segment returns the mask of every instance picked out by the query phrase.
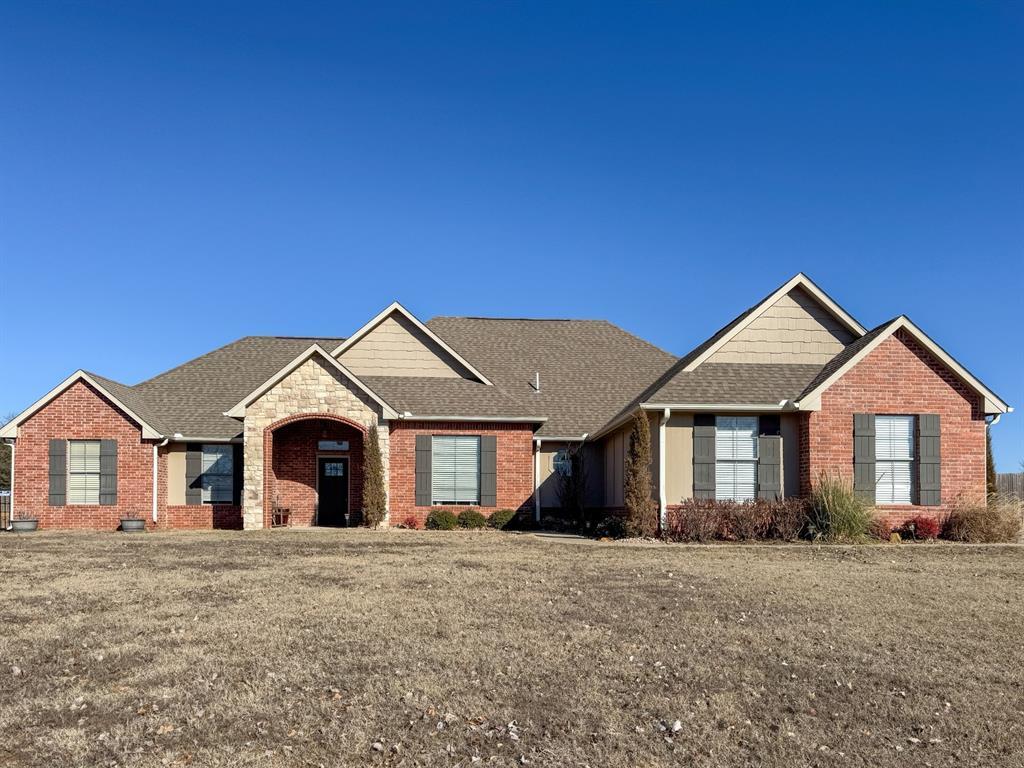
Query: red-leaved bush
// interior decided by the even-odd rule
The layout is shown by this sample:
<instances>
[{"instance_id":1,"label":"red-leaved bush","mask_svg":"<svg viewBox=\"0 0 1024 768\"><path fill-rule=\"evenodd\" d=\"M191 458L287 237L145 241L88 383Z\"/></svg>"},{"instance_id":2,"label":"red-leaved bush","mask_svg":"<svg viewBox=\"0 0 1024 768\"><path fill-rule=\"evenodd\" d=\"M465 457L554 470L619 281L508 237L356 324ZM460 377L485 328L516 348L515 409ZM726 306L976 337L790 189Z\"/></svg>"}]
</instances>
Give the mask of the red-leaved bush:
<instances>
[{"instance_id":1,"label":"red-leaved bush","mask_svg":"<svg viewBox=\"0 0 1024 768\"><path fill-rule=\"evenodd\" d=\"M937 539L941 530L941 524L935 518L924 516L917 516L908 521L904 524L902 533L914 539Z\"/></svg>"},{"instance_id":2,"label":"red-leaved bush","mask_svg":"<svg viewBox=\"0 0 1024 768\"><path fill-rule=\"evenodd\" d=\"M758 499L746 502L722 501L707 499L689 499L682 502L679 506L668 511L664 535L669 541L700 542L715 540L793 540L799 537L807 522L807 502L802 499L791 498L779 500Z\"/></svg>"}]
</instances>

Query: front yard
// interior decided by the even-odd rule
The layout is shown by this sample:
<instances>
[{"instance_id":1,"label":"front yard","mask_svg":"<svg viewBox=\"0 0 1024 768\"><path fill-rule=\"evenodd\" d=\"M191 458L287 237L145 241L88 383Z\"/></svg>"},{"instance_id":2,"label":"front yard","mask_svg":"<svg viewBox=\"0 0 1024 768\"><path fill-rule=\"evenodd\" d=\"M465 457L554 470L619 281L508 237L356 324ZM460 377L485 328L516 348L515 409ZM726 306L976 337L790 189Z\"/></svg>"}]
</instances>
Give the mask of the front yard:
<instances>
[{"instance_id":1,"label":"front yard","mask_svg":"<svg viewBox=\"0 0 1024 768\"><path fill-rule=\"evenodd\" d=\"M53 533L0 539L0 765L160 766L525 765L545 766L754 765L1020 765L1024 741L1024 549L1006 546L681 546L584 543L498 533L319 531L142 535Z\"/></svg>"}]
</instances>

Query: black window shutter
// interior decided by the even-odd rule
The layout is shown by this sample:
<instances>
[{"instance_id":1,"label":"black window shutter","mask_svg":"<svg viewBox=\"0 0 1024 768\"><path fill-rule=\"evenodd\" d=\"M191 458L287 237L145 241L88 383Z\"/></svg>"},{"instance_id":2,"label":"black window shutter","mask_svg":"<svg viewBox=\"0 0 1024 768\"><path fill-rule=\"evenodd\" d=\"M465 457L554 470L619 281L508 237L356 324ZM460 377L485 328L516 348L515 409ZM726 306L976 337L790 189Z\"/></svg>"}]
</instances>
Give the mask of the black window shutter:
<instances>
[{"instance_id":1,"label":"black window shutter","mask_svg":"<svg viewBox=\"0 0 1024 768\"><path fill-rule=\"evenodd\" d=\"M432 437L428 435L417 435L415 447L416 454L415 475L415 506L430 506L432 502Z\"/></svg>"},{"instance_id":2,"label":"black window shutter","mask_svg":"<svg viewBox=\"0 0 1024 768\"><path fill-rule=\"evenodd\" d=\"M99 505L115 505L117 501L117 440L100 440L100 474Z\"/></svg>"},{"instance_id":3,"label":"black window shutter","mask_svg":"<svg viewBox=\"0 0 1024 768\"><path fill-rule=\"evenodd\" d=\"M202 500L201 476L202 472L202 450L200 445L190 445L186 453L185 478L186 483L185 500L187 505L202 505Z\"/></svg>"},{"instance_id":4,"label":"black window shutter","mask_svg":"<svg viewBox=\"0 0 1024 768\"><path fill-rule=\"evenodd\" d=\"M694 418L693 437L693 469L694 478L693 497L699 499L714 499L716 486L715 459L715 416L710 414L696 414Z\"/></svg>"},{"instance_id":5,"label":"black window shutter","mask_svg":"<svg viewBox=\"0 0 1024 768\"><path fill-rule=\"evenodd\" d=\"M496 507L496 436L481 436L480 441L480 503L482 507Z\"/></svg>"},{"instance_id":6,"label":"black window shutter","mask_svg":"<svg viewBox=\"0 0 1024 768\"><path fill-rule=\"evenodd\" d=\"M49 506L64 506L66 502L67 480L67 441L58 439L50 439L49 444Z\"/></svg>"},{"instance_id":7,"label":"black window shutter","mask_svg":"<svg viewBox=\"0 0 1024 768\"><path fill-rule=\"evenodd\" d=\"M875 500L875 463L876 459L875 440L875 414L854 414L854 492L863 499L873 504Z\"/></svg>"},{"instance_id":8,"label":"black window shutter","mask_svg":"<svg viewBox=\"0 0 1024 768\"><path fill-rule=\"evenodd\" d=\"M233 487L232 504L236 506L241 506L241 497L244 481L243 475L244 449L244 444L233 444Z\"/></svg>"},{"instance_id":9,"label":"black window shutter","mask_svg":"<svg viewBox=\"0 0 1024 768\"><path fill-rule=\"evenodd\" d=\"M774 500L781 498L782 489L781 476L781 454L782 438L777 435L761 435L758 439L758 445L757 494L758 498Z\"/></svg>"},{"instance_id":10,"label":"black window shutter","mask_svg":"<svg viewBox=\"0 0 1024 768\"><path fill-rule=\"evenodd\" d=\"M917 430L918 468L919 474L918 483L919 505L934 506L941 504L940 416L935 414L919 414L916 420Z\"/></svg>"}]
</instances>

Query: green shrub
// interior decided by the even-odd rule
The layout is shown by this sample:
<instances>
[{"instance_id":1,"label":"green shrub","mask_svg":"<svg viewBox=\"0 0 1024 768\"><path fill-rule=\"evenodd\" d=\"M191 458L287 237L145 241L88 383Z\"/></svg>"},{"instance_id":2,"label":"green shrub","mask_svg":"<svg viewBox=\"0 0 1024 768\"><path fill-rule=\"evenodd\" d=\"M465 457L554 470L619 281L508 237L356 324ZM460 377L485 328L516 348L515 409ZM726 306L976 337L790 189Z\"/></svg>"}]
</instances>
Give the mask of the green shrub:
<instances>
[{"instance_id":1,"label":"green shrub","mask_svg":"<svg viewBox=\"0 0 1024 768\"><path fill-rule=\"evenodd\" d=\"M458 524L458 519L454 513L446 509L432 509L428 514L425 527L431 530L454 530Z\"/></svg>"},{"instance_id":2,"label":"green shrub","mask_svg":"<svg viewBox=\"0 0 1024 768\"><path fill-rule=\"evenodd\" d=\"M370 426L364 444L363 525L370 527L378 527L383 523L387 512L387 500L381 452L380 451L377 426Z\"/></svg>"},{"instance_id":3,"label":"green shrub","mask_svg":"<svg viewBox=\"0 0 1024 768\"><path fill-rule=\"evenodd\" d=\"M459 513L458 518L458 527L466 529L478 529L486 527L487 523L487 518L476 509L466 509Z\"/></svg>"},{"instance_id":4,"label":"green shrub","mask_svg":"<svg viewBox=\"0 0 1024 768\"><path fill-rule=\"evenodd\" d=\"M1013 496L994 494L988 498L987 503L957 500L943 525L942 536L947 539L964 542L989 543L1016 542L1021 532L1023 502Z\"/></svg>"},{"instance_id":5,"label":"green shrub","mask_svg":"<svg viewBox=\"0 0 1024 768\"><path fill-rule=\"evenodd\" d=\"M607 516L595 526L595 535L600 538L622 539L627 535L626 526L622 518L615 516Z\"/></svg>"},{"instance_id":6,"label":"green shrub","mask_svg":"<svg viewBox=\"0 0 1024 768\"><path fill-rule=\"evenodd\" d=\"M821 474L813 490L810 501L810 518L807 531L813 538L836 542L859 542L865 540L873 530L874 517L872 507L863 499L854 492L852 484L835 475Z\"/></svg>"},{"instance_id":7,"label":"green shrub","mask_svg":"<svg viewBox=\"0 0 1024 768\"><path fill-rule=\"evenodd\" d=\"M502 530L509 529L516 514L515 510L507 509L501 509L493 512L487 519L487 525L492 528Z\"/></svg>"}]
</instances>

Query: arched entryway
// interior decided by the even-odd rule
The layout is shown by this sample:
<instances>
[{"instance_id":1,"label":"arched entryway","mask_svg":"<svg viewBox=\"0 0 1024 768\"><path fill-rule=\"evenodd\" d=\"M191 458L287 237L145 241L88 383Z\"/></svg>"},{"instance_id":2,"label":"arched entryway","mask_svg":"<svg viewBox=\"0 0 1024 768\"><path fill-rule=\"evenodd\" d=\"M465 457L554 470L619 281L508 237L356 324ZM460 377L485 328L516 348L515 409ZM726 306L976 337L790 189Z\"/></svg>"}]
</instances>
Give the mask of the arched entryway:
<instances>
[{"instance_id":1,"label":"arched entryway","mask_svg":"<svg viewBox=\"0 0 1024 768\"><path fill-rule=\"evenodd\" d=\"M294 527L321 525L336 527L361 525L363 482L363 459L366 428L356 422L331 414L318 413L292 416L271 424L264 430L264 527L270 527L273 523L275 510L287 510L288 524Z\"/></svg>"}]
</instances>

